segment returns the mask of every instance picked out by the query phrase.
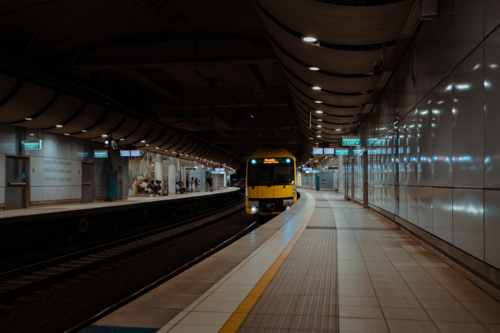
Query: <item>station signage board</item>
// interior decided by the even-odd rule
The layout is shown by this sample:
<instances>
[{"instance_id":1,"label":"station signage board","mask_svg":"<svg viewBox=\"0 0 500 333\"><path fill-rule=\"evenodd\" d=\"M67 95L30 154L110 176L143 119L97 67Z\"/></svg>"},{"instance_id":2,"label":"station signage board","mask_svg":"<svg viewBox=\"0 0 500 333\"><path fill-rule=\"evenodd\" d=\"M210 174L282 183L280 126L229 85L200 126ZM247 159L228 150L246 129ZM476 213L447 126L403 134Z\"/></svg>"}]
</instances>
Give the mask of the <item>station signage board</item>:
<instances>
[{"instance_id":1,"label":"station signage board","mask_svg":"<svg viewBox=\"0 0 500 333\"><path fill-rule=\"evenodd\" d=\"M342 139L342 145L345 146L359 146L360 144L360 139L359 137L349 136L343 136Z\"/></svg>"},{"instance_id":2,"label":"station signage board","mask_svg":"<svg viewBox=\"0 0 500 333\"><path fill-rule=\"evenodd\" d=\"M128 157L132 156L130 154L130 150L120 150L120 156L123 157Z\"/></svg>"},{"instance_id":3,"label":"station signage board","mask_svg":"<svg viewBox=\"0 0 500 333\"><path fill-rule=\"evenodd\" d=\"M320 155L324 154L323 149L324 148L320 148L314 147L313 150L313 155Z\"/></svg>"},{"instance_id":4,"label":"station signage board","mask_svg":"<svg viewBox=\"0 0 500 333\"><path fill-rule=\"evenodd\" d=\"M40 150L41 148L41 140L37 141L35 141L29 142L25 141L23 144L24 150Z\"/></svg>"},{"instance_id":5,"label":"station signage board","mask_svg":"<svg viewBox=\"0 0 500 333\"><path fill-rule=\"evenodd\" d=\"M213 173L216 174L221 174L225 172L225 168L215 168Z\"/></svg>"},{"instance_id":6,"label":"station signage board","mask_svg":"<svg viewBox=\"0 0 500 333\"><path fill-rule=\"evenodd\" d=\"M335 151L335 155L349 155L349 149L343 148L337 148Z\"/></svg>"},{"instance_id":7,"label":"station signage board","mask_svg":"<svg viewBox=\"0 0 500 333\"><path fill-rule=\"evenodd\" d=\"M324 148L324 154L327 155L334 155L335 153L335 148Z\"/></svg>"},{"instance_id":8,"label":"station signage board","mask_svg":"<svg viewBox=\"0 0 500 333\"><path fill-rule=\"evenodd\" d=\"M266 164L277 164L280 162L277 159L273 158L265 158L263 163Z\"/></svg>"},{"instance_id":9,"label":"station signage board","mask_svg":"<svg viewBox=\"0 0 500 333\"><path fill-rule=\"evenodd\" d=\"M108 156L108 151L106 150L95 150L94 153L94 158L107 158Z\"/></svg>"},{"instance_id":10,"label":"station signage board","mask_svg":"<svg viewBox=\"0 0 500 333\"><path fill-rule=\"evenodd\" d=\"M130 150L130 156L133 157L140 157L141 155L141 154L140 150Z\"/></svg>"}]
</instances>

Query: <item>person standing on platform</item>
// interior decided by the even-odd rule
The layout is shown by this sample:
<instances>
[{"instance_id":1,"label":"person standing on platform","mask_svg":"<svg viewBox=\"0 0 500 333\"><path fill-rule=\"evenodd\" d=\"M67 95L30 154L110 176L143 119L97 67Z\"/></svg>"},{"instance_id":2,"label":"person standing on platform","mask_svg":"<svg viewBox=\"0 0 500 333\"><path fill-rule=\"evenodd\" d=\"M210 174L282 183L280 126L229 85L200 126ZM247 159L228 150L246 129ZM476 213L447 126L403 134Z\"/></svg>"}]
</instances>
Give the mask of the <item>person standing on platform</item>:
<instances>
[{"instance_id":1,"label":"person standing on platform","mask_svg":"<svg viewBox=\"0 0 500 333\"><path fill-rule=\"evenodd\" d=\"M190 186L190 190L192 194L194 191L194 179L195 178L191 177Z\"/></svg>"},{"instance_id":2,"label":"person standing on platform","mask_svg":"<svg viewBox=\"0 0 500 333\"><path fill-rule=\"evenodd\" d=\"M209 185L210 191L213 191L213 181L210 175L207 179L207 181Z\"/></svg>"},{"instance_id":3,"label":"person standing on platform","mask_svg":"<svg viewBox=\"0 0 500 333\"><path fill-rule=\"evenodd\" d=\"M194 181L195 188L195 192L199 192L198 185L198 180L199 179L195 178L195 183Z\"/></svg>"}]
</instances>

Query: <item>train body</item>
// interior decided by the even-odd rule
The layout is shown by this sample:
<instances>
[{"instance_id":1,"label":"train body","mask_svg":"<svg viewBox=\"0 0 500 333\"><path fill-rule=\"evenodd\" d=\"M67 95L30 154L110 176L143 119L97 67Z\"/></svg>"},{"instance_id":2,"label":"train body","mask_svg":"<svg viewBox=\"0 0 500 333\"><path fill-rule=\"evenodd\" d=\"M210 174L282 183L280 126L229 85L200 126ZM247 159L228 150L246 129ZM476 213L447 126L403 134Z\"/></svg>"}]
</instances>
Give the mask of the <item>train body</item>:
<instances>
[{"instance_id":1,"label":"train body","mask_svg":"<svg viewBox=\"0 0 500 333\"><path fill-rule=\"evenodd\" d=\"M297 201L296 159L287 149L281 148L279 149L258 149L249 157L246 163L246 180L245 195L246 213L252 215L256 214L267 215L277 215L287 209Z\"/></svg>"}]
</instances>

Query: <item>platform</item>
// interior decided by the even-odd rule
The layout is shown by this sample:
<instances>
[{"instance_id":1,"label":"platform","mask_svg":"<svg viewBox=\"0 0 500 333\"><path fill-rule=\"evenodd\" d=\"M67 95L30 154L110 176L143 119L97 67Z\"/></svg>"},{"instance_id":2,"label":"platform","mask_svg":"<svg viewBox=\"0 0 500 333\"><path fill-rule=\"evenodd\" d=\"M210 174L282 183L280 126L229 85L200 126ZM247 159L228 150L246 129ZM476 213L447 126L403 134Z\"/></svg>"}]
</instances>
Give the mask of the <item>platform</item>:
<instances>
[{"instance_id":1,"label":"platform","mask_svg":"<svg viewBox=\"0 0 500 333\"><path fill-rule=\"evenodd\" d=\"M403 332L500 332L500 303L414 241L381 215L346 200L339 193L301 190L301 198L292 208L218 253L86 328L80 333L101 332L156 332L160 333L229 332Z\"/></svg>"},{"instance_id":2,"label":"platform","mask_svg":"<svg viewBox=\"0 0 500 333\"><path fill-rule=\"evenodd\" d=\"M141 205L151 203L157 204L164 201L168 202L173 200L181 202L194 198L199 197L222 194L231 192L235 192L240 189L236 187L230 187L220 190L216 190L212 192L207 191L182 194L170 194L167 196L158 196L152 197L146 196L128 197L128 200L114 201L109 201L89 203L65 205L61 205L41 207L32 207L25 209L5 210L0 212L0 224L2 224L5 219L21 219L24 217L36 217L43 220L45 214L57 214L59 217L62 214L71 215L71 213L80 214L84 211L89 210L98 210L105 211L126 206L131 209L134 205Z\"/></svg>"}]
</instances>

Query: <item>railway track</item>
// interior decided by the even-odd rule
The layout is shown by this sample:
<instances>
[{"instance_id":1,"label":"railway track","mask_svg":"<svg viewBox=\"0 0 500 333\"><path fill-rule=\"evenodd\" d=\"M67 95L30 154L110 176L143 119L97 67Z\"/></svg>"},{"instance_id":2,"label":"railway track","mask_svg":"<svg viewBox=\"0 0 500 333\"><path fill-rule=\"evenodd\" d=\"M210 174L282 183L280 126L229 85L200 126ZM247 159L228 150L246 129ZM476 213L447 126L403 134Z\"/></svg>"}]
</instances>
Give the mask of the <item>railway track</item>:
<instances>
[{"instance_id":1,"label":"railway track","mask_svg":"<svg viewBox=\"0 0 500 333\"><path fill-rule=\"evenodd\" d=\"M144 252L195 232L228 218L244 209L244 199L243 199L227 207L191 219L167 226L88 249L13 270L0 274L0 302L4 303L31 293L39 291L75 276L87 273L108 265L118 265L125 262L127 258Z\"/></svg>"}]
</instances>

